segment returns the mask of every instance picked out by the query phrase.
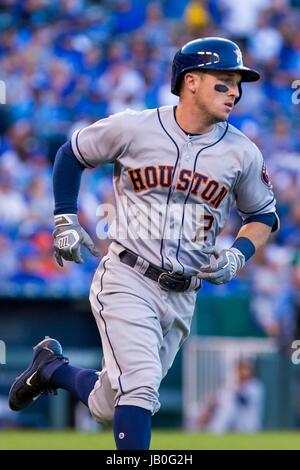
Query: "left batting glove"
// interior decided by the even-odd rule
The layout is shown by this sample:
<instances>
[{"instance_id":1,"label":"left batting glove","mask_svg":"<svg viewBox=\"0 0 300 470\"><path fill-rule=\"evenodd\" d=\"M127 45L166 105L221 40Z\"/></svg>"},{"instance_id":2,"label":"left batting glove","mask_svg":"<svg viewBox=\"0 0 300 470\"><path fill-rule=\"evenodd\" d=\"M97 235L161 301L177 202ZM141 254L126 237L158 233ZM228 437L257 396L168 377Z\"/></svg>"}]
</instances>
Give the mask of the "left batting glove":
<instances>
[{"instance_id":1,"label":"left batting glove","mask_svg":"<svg viewBox=\"0 0 300 470\"><path fill-rule=\"evenodd\" d=\"M216 284L222 284L227 282L234 278L239 270L244 266L245 262L245 257L238 249L233 247L229 249L218 250L216 247L209 247L202 250L203 253L211 255L209 265L203 266L197 275L198 278L203 279L211 283Z\"/></svg>"},{"instance_id":2,"label":"left batting glove","mask_svg":"<svg viewBox=\"0 0 300 470\"><path fill-rule=\"evenodd\" d=\"M54 254L57 262L62 268L63 264L63 260L73 261L80 264L84 263L81 253L80 247L83 245L89 250L92 255L99 256L99 253L88 233L81 227L76 214L63 214L54 216L55 227L56 227L53 233L54 241L54 248L55 252Z\"/></svg>"}]
</instances>

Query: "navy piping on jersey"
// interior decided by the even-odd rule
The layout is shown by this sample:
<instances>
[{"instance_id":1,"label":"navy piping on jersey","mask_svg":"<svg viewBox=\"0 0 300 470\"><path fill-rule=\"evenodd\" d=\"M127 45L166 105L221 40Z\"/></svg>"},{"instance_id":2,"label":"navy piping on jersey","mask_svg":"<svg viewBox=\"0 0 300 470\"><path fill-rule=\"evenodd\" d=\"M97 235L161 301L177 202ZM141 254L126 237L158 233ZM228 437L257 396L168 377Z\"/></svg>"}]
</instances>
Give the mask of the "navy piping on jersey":
<instances>
[{"instance_id":1,"label":"navy piping on jersey","mask_svg":"<svg viewBox=\"0 0 300 470\"><path fill-rule=\"evenodd\" d=\"M87 166L87 167L94 168L94 166L87 162L83 156L79 148L78 141L78 135L79 137L80 130L79 130L76 136L76 137L75 141L77 150L80 155L80 156Z\"/></svg>"},{"instance_id":2,"label":"navy piping on jersey","mask_svg":"<svg viewBox=\"0 0 300 470\"><path fill-rule=\"evenodd\" d=\"M168 132L165 128L161 120L159 108L157 108L158 119L161 126L164 131L174 144L176 148L177 152L177 156L175 165L173 171L172 176L171 185L169 189L167 200L167 207L169 204L170 198L172 191L172 187L174 192L175 186L173 189L173 180L176 170L179 159L180 153L179 148L176 142ZM164 269L164 263L163 248L164 238L162 238L161 241L160 249L160 253L162 261L161 267ZM167 213L164 222L163 232L162 236L164 236L166 222L167 218ZM180 263L183 269L184 269L183 265Z\"/></svg>"},{"instance_id":3,"label":"navy piping on jersey","mask_svg":"<svg viewBox=\"0 0 300 470\"><path fill-rule=\"evenodd\" d=\"M198 157L202 151L203 151L217 144L223 139L226 134L229 127L228 121L224 132L219 139L215 142L207 146L206 146L199 150L195 158L193 170L193 173L195 173L196 165ZM181 240L179 236L176 257L177 261L181 264L178 257L179 257L179 253ZM192 180L189 188L188 193L184 202L184 206L185 206L189 198L191 189L193 184ZM185 211L183 211L182 220L180 230L180 235L181 235L184 222ZM181 274L184 274L184 266L183 269L183 273Z\"/></svg>"},{"instance_id":4,"label":"navy piping on jersey","mask_svg":"<svg viewBox=\"0 0 300 470\"><path fill-rule=\"evenodd\" d=\"M177 121L176 116L176 112L177 106L176 104L173 108L173 112L174 118L177 124L184 133L188 136L199 136L202 134L200 133L190 133L186 131L181 127Z\"/></svg>"},{"instance_id":5,"label":"navy piping on jersey","mask_svg":"<svg viewBox=\"0 0 300 470\"><path fill-rule=\"evenodd\" d=\"M104 274L106 273L106 269L105 265L110 258L108 258L104 261L103 266L103 272L101 276L100 285L101 286L100 290L97 294L97 299L101 307L100 311L99 309L99 314L104 323L105 329L105 333L107 337L114 358L120 373L118 380L121 392L124 396L124 393L121 382L122 371L118 362L112 345L107 331L107 327L106 322L102 313L104 309L103 305L99 299L99 295L100 295L103 289L103 282ZM120 402L118 401L117 405ZM120 396L119 399L120 401Z\"/></svg>"},{"instance_id":6,"label":"navy piping on jersey","mask_svg":"<svg viewBox=\"0 0 300 470\"><path fill-rule=\"evenodd\" d=\"M275 195L272 200L256 211L252 212L245 212L239 209L239 213L240 212L247 215L254 214L258 213L259 212L264 209L269 205L275 200Z\"/></svg>"}]
</instances>

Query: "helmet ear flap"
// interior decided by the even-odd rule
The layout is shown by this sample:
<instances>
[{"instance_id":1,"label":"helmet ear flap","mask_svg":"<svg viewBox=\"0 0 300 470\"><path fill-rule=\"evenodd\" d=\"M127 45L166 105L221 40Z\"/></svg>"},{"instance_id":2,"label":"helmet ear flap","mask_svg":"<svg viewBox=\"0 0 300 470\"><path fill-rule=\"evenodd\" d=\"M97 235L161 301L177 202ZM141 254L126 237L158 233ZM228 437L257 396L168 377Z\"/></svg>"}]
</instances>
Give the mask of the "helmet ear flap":
<instances>
[{"instance_id":1,"label":"helmet ear flap","mask_svg":"<svg viewBox=\"0 0 300 470\"><path fill-rule=\"evenodd\" d=\"M182 79L182 73L181 75L182 70L181 57L180 51L178 51L175 56L173 61L172 68L171 88L171 92L176 95L179 96L179 90L181 85Z\"/></svg>"},{"instance_id":2,"label":"helmet ear flap","mask_svg":"<svg viewBox=\"0 0 300 470\"><path fill-rule=\"evenodd\" d=\"M240 82L238 85L239 95L239 97L235 99L234 105L236 105L238 103L242 96L242 87Z\"/></svg>"}]
</instances>

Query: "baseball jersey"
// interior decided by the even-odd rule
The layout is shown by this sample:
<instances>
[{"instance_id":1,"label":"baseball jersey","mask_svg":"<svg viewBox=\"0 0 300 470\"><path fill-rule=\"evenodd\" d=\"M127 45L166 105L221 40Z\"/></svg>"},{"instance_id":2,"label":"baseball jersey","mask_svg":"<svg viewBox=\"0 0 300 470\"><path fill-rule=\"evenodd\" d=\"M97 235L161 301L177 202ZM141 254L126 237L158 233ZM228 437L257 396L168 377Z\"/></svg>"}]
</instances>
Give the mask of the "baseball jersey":
<instances>
[{"instance_id":1,"label":"baseball jersey","mask_svg":"<svg viewBox=\"0 0 300 470\"><path fill-rule=\"evenodd\" d=\"M188 275L197 273L200 267L207 262L207 256L202 253L203 246L214 244L228 217L232 205L236 202L237 210L243 220L252 215L275 212L275 198L266 171L262 155L256 145L237 129L226 122L216 123L210 132L200 135L187 135L176 122L173 105L142 111L127 110L96 122L89 126L74 132L71 141L73 151L79 161L87 168L93 168L106 163L114 163L113 181L116 200L116 217L110 229L110 237L154 264L170 271Z\"/></svg>"}]
</instances>

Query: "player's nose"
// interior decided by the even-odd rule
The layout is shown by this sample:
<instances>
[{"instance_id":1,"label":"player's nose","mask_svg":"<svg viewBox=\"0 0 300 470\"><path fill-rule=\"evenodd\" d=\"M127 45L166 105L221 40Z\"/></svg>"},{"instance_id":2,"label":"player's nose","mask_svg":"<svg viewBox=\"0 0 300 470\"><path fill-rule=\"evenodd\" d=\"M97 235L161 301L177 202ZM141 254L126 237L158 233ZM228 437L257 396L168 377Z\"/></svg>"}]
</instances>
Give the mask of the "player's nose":
<instances>
[{"instance_id":1,"label":"player's nose","mask_svg":"<svg viewBox=\"0 0 300 470\"><path fill-rule=\"evenodd\" d=\"M229 87L228 93L228 97L232 98L233 100L233 101L239 98L240 94L239 87L237 84Z\"/></svg>"}]
</instances>

